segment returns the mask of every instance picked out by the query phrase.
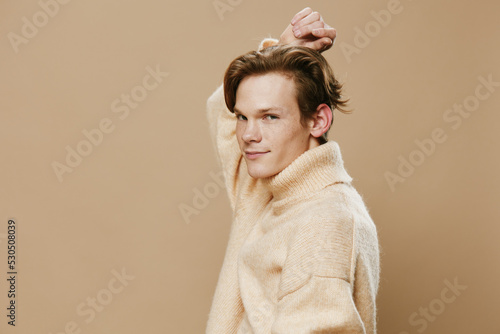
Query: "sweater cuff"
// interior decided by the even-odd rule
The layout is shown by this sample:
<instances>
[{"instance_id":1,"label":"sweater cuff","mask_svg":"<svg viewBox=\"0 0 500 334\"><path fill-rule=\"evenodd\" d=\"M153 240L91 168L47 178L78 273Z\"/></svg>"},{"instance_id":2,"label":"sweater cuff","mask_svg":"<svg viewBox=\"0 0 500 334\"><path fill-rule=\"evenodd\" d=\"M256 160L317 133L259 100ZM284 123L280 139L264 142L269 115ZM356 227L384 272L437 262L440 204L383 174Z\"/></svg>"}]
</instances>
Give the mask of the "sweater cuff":
<instances>
[{"instance_id":1,"label":"sweater cuff","mask_svg":"<svg viewBox=\"0 0 500 334\"><path fill-rule=\"evenodd\" d=\"M270 38L264 38L259 45L258 50L259 51L260 51L268 47L276 45L280 42L279 41L278 39Z\"/></svg>"}]
</instances>

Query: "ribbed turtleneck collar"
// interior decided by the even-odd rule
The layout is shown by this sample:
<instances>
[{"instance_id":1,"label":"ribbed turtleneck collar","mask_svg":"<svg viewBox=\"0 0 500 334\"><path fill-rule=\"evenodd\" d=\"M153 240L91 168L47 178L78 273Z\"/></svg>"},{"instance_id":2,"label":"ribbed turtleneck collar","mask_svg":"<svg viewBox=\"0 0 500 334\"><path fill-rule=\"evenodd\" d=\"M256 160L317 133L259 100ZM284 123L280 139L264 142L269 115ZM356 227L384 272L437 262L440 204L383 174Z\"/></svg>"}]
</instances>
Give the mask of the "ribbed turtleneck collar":
<instances>
[{"instance_id":1,"label":"ribbed turtleneck collar","mask_svg":"<svg viewBox=\"0 0 500 334\"><path fill-rule=\"evenodd\" d=\"M294 160L293 162L280 172L270 177L261 179L266 188L271 192L276 201L292 196L317 191L331 184L339 182L351 183L352 179L344 168L343 161L338 143L332 140L326 143L308 150Z\"/></svg>"}]
</instances>

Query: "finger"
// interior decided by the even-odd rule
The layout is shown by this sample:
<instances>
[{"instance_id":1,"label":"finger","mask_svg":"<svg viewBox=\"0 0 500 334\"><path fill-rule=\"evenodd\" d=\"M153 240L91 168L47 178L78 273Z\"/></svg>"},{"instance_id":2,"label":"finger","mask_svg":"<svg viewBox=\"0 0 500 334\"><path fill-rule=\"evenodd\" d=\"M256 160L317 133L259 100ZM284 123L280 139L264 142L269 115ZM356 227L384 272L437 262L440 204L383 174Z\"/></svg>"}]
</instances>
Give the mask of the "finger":
<instances>
[{"instance_id":1,"label":"finger","mask_svg":"<svg viewBox=\"0 0 500 334\"><path fill-rule=\"evenodd\" d=\"M295 29L294 32L294 36L297 38L304 38L312 34L313 30L321 29L325 26L322 22L316 21L312 23L311 23L300 28ZM312 35L315 37L326 37L324 36L320 36Z\"/></svg>"},{"instance_id":2,"label":"finger","mask_svg":"<svg viewBox=\"0 0 500 334\"><path fill-rule=\"evenodd\" d=\"M316 21L321 21L322 23L322 19L319 13L320 12L311 12L311 13L300 20L294 24L294 29L296 28L300 28L304 26L312 23Z\"/></svg>"},{"instance_id":3,"label":"finger","mask_svg":"<svg viewBox=\"0 0 500 334\"><path fill-rule=\"evenodd\" d=\"M327 37L333 40L335 40L335 39L337 35L336 29L334 28L328 27L330 28L316 28L311 31L312 35L318 38Z\"/></svg>"},{"instance_id":4,"label":"finger","mask_svg":"<svg viewBox=\"0 0 500 334\"><path fill-rule=\"evenodd\" d=\"M322 46L322 48L320 49L320 53L321 52L325 51L329 49L334 45L335 41L335 39L332 39L328 37L327 37L320 39L319 43L320 42Z\"/></svg>"},{"instance_id":5,"label":"finger","mask_svg":"<svg viewBox=\"0 0 500 334\"><path fill-rule=\"evenodd\" d=\"M293 25L304 18L313 12L311 8L309 7L307 7L305 8L296 14L295 15L292 19L291 24Z\"/></svg>"},{"instance_id":6,"label":"finger","mask_svg":"<svg viewBox=\"0 0 500 334\"><path fill-rule=\"evenodd\" d=\"M333 41L329 38L327 37L315 40L309 40L311 41L305 43L304 46L311 48L317 51L322 52L327 50L332 47L333 43Z\"/></svg>"}]
</instances>

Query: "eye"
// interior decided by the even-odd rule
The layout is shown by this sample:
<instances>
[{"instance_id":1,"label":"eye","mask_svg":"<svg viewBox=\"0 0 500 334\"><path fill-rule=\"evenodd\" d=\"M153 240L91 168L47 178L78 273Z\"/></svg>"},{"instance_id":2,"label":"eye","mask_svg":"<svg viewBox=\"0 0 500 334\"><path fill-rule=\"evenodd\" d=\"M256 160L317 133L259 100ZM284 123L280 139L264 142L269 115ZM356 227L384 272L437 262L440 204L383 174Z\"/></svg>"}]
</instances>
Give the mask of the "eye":
<instances>
[{"instance_id":1,"label":"eye","mask_svg":"<svg viewBox=\"0 0 500 334\"><path fill-rule=\"evenodd\" d=\"M241 114L237 114L236 117L238 120L246 120L246 117L245 116Z\"/></svg>"},{"instance_id":2,"label":"eye","mask_svg":"<svg viewBox=\"0 0 500 334\"><path fill-rule=\"evenodd\" d=\"M265 115L266 118L272 120L278 119L278 116L274 115L273 115L267 114L269 115Z\"/></svg>"}]
</instances>

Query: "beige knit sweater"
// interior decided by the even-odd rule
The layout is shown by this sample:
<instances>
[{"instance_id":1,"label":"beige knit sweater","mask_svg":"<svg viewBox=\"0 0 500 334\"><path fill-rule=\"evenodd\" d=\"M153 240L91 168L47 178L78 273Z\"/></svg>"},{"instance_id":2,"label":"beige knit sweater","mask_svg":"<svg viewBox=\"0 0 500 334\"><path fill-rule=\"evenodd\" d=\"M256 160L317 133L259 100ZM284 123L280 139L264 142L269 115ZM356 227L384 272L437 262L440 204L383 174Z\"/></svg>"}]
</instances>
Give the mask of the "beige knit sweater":
<instances>
[{"instance_id":1,"label":"beige knit sweater","mask_svg":"<svg viewBox=\"0 0 500 334\"><path fill-rule=\"evenodd\" d=\"M351 333L376 333L376 298L379 282L379 248L376 228L359 194L351 184L352 179L345 170L338 143L331 141L306 151L277 175L263 179L254 179L248 175L245 161L240 151L235 134L236 117L225 106L221 85L207 101L207 115L213 141L224 175L233 217L229 240L207 323L206 334L236 334Z\"/></svg>"}]
</instances>

